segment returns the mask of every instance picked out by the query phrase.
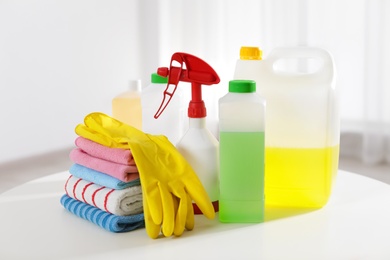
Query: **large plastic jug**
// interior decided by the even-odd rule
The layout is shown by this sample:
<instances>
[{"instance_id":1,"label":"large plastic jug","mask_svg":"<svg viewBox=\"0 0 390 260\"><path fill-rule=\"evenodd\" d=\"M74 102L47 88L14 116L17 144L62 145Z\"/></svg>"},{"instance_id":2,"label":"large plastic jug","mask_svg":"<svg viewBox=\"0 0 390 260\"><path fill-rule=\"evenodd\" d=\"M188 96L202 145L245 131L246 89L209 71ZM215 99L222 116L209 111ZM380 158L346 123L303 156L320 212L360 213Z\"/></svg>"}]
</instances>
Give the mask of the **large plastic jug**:
<instances>
[{"instance_id":1,"label":"large plastic jug","mask_svg":"<svg viewBox=\"0 0 390 260\"><path fill-rule=\"evenodd\" d=\"M264 159L265 101L261 96L256 93L256 83L252 80L233 80L229 82L229 92L219 99L219 126L220 176L219 218L221 222L236 222L240 223L253 222L262 222L264 219Z\"/></svg>"},{"instance_id":2,"label":"large plastic jug","mask_svg":"<svg viewBox=\"0 0 390 260\"><path fill-rule=\"evenodd\" d=\"M327 51L317 48L297 47L295 48L282 48L274 49L264 60L258 59L242 59L237 62L234 79L254 79L257 84L257 91L266 99L267 108L265 128L267 134L265 140L266 151L265 168L265 206L292 207L323 207L329 199L338 168L339 148L339 118L337 98L334 82L334 67L331 55ZM316 69L301 73L296 70L280 69L278 65L295 61L301 67L310 66L312 60L316 61ZM251 49L243 49L241 53L246 53L246 57L250 57Z\"/></svg>"}]
</instances>

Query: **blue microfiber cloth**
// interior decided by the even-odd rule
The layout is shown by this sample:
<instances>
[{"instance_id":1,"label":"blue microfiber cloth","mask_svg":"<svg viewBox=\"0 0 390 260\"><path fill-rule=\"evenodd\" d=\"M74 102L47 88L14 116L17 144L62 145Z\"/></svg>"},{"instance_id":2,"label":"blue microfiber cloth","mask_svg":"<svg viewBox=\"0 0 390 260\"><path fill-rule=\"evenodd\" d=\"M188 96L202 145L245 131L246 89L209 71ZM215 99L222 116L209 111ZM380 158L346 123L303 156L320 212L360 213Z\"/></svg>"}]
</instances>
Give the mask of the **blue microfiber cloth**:
<instances>
[{"instance_id":1,"label":"blue microfiber cloth","mask_svg":"<svg viewBox=\"0 0 390 260\"><path fill-rule=\"evenodd\" d=\"M126 216L118 216L101 210L95 207L74 199L70 197L65 194L61 198L60 202L67 210L77 216L87 220L109 231L117 233L128 232L145 226L144 221L144 213L134 215Z\"/></svg>"},{"instance_id":2,"label":"blue microfiber cloth","mask_svg":"<svg viewBox=\"0 0 390 260\"><path fill-rule=\"evenodd\" d=\"M128 182L124 182L116 178L101 172L92 169L78 164L74 164L70 167L69 172L73 175L84 180L92 182L99 185L114 189L123 189L137 185L140 185L140 180L139 178L135 180Z\"/></svg>"}]
</instances>

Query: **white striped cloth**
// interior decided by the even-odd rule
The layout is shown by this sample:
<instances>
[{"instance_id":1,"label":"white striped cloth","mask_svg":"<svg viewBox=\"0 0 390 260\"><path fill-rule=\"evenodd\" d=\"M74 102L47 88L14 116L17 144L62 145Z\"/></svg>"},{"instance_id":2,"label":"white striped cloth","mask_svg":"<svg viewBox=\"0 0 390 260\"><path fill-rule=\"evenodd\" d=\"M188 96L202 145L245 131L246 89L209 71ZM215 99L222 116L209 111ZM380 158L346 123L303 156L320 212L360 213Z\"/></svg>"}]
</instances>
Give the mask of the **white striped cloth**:
<instances>
[{"instance_id":1,"label":"white striped cloth","mask_svg":"<svg viewBox=\"0 0 390 260\"><path fill-rule=\"evenodd\" d=\"M143 204L141 186L139 185L134 186L119 190L105 187L82 179L71 175L65 183L65 192L70 197L96 207L106 212L120 216L124 216L138 214L143 212Z\"/></svg>"}]
</instances>

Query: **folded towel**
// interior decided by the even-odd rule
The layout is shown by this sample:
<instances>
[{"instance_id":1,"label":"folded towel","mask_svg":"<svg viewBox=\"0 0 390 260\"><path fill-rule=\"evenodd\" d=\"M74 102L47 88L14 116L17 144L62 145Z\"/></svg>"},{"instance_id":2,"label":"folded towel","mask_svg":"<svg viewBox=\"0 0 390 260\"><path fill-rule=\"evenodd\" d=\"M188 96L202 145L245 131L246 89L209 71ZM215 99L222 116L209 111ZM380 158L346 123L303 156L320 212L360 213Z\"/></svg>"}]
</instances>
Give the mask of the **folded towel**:
<instances>
[{"instance_id":1,"label":"folded towel","mask_svg":"<svg viewBox=\"0 0 390 260\"><path fill-rule=\"evenodd\" d=\"M134 186L120 190L111 189L76 177L71 174L65 184L65 192L70 197L96 207L109 213L122 216L138 214L143 212L142 190L140 185Z\"/></svg>"},{"instance_id":2,"label":"folded towel","mask_svg":"<svg viewBox=\"0 0 390 260\"><path fill-rule=\"evenodd\" d=\"M92 156L88 154L79 148L74 148L70 153L70 158L73 162L95 170L109 175L125 182L128 182L139 178L137 166L133 165L125 165L108 161L98 158Z\"/></svg>"},{"instance_id":3,"label":"folded towel","mask_svg":"<svg viewBox=\"0 0 390 260\"><path fill-rule=\"evenodd\" d=\"M75 140L75 145L88 154L94 157L121 164L128 165L135 165L134 159L130 150L129 149L111 148L100 144L80 136Z\"/></svg>"},{"instance_id":4,"label":"folded towel","mask_svg":"<svg viewBox=\"0 0 390 260\"><path fill-rule=\"evenodd\" d=\"M118 233L123 232L128 232L134 230L138 228L144 227L144 213L128 216L117 216L103 211L97 208L77 200L75 200L65 194L61 198L60 202L68 211L79 217L89 221L109 231Z\"/></svg>"},{"instance_id":5,"label":"folded towel","mask_svg":"<svg viewBox=\"0 0 390 260\"><path fill-rule=\"evenodd\" d=\"M128 187L137 186L135 185L140 185L140 180L139 178L129 182L124 182L118 179L106 174L86 167L78 164L73 164L70 168L69 170L70 174L74 175L74 176L90 182L92 182L99 185L114 189L124 189Z\"/></svg>"}]
</instances>

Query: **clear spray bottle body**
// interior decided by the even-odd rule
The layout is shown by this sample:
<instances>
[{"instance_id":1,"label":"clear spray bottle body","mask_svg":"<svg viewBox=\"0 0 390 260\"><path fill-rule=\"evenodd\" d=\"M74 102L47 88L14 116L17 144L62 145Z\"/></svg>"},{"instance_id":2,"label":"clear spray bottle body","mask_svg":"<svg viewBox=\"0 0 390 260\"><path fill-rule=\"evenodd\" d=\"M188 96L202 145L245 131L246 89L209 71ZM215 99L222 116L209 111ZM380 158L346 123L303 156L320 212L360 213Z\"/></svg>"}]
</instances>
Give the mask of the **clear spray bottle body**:
<instances>
[{"instance_id":1,"label":"clear spray bottle body","mask_svg":"<svg viewBox=\"0 0 390 260\"><path fill-rule=\"evenodd\" d=\"M179 151L192 167L196 173L208 194L216 212L218 211L219 187L219 144L217 140L206 127L206 117L200 118L189 118L189 128L180 140L176 146ZM194 205L194 211L197 215L201 213L196 205Z\"/></svg>"}]
</instances>

